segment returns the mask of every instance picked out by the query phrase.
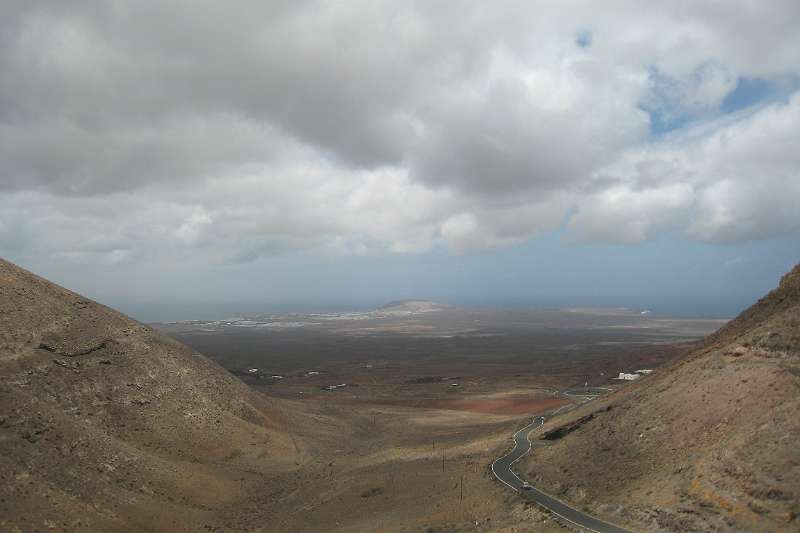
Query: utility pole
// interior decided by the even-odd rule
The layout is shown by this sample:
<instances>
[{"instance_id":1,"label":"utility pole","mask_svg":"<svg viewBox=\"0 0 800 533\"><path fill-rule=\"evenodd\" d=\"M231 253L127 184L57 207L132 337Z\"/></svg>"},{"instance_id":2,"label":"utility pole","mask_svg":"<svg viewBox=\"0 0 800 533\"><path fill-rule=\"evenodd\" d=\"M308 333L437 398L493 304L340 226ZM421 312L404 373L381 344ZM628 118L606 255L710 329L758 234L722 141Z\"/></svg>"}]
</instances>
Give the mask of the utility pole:
<instances>
[{"instance_id":1,"label":"utility pole","mask_svg":"<svg viewBox=\"0 0 800 533\"><path fill-rule=\"evenodd\" d=\"M445 470L445 453L443 449L442 456L442 472L446 471Z\"/></svg>"},{"instance_id":2,"label":"utility pole","mask_svg":"<svg viewBox=\"0 0 800 533\"><path fill-rule=\"evenodd\" d=\"M463 501L463 483L464 477L462 474L460 482L460 500Z\"/></svg>"}]
</instances>

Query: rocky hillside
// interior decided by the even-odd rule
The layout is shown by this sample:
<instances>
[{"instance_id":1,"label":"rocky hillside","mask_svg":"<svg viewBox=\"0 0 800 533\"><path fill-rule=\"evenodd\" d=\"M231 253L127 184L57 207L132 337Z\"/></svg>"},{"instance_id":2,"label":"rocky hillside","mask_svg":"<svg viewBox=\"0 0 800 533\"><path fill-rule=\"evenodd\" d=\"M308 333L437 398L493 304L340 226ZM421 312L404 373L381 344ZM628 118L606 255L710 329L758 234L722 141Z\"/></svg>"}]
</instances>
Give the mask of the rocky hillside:
<instances>
[{"instance_id":1,"label":"rocky hillside","mask_svg":"<svg viewBox=\"0 0 800 533\"><path fill-rule=\"evenodd\" d=\"M214 529L227 508L247 496L249 482L292 469L302 452L282 428L288 425L281 410L270 405L221 368L196 352L114 311L53 284L0 259L0 531L154 531L170 531Z\"/></svg>"},{"instance_id":2,"label":"rocky hillside","mask_svg":"<svg viewBox=\"0 0 800 533\"><path fill-rule=\"evenodd\" d=\"M521 470L545 489L613 521L627 525L636 530L659 531L800 531L800 306L800 264L782 279L780 286L705 341L700 349L615 393L547 423L543 435L556 435L522 463Z\"/></svg>"}]
</instances>

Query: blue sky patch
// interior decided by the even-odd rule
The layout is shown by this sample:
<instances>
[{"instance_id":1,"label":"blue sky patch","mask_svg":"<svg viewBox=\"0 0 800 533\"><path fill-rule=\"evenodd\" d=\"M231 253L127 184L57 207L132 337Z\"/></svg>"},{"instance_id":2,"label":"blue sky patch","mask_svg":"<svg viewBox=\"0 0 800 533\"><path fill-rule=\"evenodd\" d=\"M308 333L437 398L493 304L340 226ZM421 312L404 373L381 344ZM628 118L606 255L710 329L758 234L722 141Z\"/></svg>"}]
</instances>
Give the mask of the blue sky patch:
<instances>
[{"instance_id":1,"label":"blue sky patch","mask_svg":"<svg viewBox=\"0 0 800 533\"><path fill-rule=\"evenodd\" d=\"M739 77L736 88L727 95L720 108L721 113L732 113L751 106L777 101L788 102L788 96L800 87L800 79L790 79L777 82L751 77Z\"/></svg>"},{"instance_id":2,"label":"blue sky patch","mask_svg":"<svg viewBox=\"0 0 800 533\"><path fill-rule=\"evenodd\" d=\"M592 33L588 30L582 29L584 30L580 30L576 33L575 42L580 48L587 48L591 47L593 38Z\"/></svg>"}]
</instances>

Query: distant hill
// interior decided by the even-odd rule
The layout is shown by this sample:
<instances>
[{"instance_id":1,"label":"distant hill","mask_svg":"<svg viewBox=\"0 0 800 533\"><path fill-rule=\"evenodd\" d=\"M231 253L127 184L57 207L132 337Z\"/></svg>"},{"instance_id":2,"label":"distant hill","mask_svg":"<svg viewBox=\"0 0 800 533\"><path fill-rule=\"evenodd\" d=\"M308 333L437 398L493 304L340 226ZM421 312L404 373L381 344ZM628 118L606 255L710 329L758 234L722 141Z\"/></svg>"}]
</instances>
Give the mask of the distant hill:
<instances>
[{"instance_id":1,"label":"distant hill","mask_svg":"<svg viewBox=\"0 0 800 533\"><path fill-rule=\"evenodd\" d=\"M380 311L399 312L417 313L443 310L452 308L452 306L427 300L401 300L389 302L379 308Z\"/></svg>"},{"instance_id":2,"label":"distant hill","mask_svg":"<svg viewBox=\"0 0 800 533\"><path fill-rule=\"evenodd\" d=\"M701 348L611 395L546 424L545 431L568 428L552 446L539 449L523 462L522 470L544 488L613 520L629 524L635 529L654 531L800 531L800 336L800 264L782 278L781 285L707 339Z\"/></svg>"},{"instance_id":3,"label":"distant hill","mask_svg":"<svg viewBox=\"0 0 800 533\"><path fill-rule=\"evenodd\" d=\"M590 308L569 308L563 309L563 311L583 314L609 316L642 316L651 314L650 310L634 308L603 308L599 307L595 308L588 307Z\"/></svg>"},{"instance_id":4,"label":"distant hill","mask_svg":"<svg viewBox=\"0 0 800 533\"><path fill-rule=\"evenodd\" d=\"M213 362L189 348L121 314L49 282L0 259L0 531L196 531L216 522L216 511L240 499L247 487L238 479L294 469L299 450L282 428L289 424L280 411Z\"/></svg>"}]
</instances>

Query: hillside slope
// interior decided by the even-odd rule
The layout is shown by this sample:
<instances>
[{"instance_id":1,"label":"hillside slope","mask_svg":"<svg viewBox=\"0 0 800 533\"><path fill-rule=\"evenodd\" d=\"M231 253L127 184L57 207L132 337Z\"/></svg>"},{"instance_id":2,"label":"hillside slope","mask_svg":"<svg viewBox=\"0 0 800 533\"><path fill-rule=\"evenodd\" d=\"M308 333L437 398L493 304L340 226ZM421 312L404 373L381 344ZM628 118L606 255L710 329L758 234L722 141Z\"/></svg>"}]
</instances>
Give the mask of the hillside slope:
<instances>
[{"instance_id":1,"label":"hillside slope","mask_svg":"<svg viewBox=\"0 0 800 533\"><path fill-rule=\"evenodd\" d=\"M248 482L291 470L302 453L283 428L289 426L283 409L269 404L220 367L190 349L114 311L53 284L0 259L0 531L94 531L137 530L190 531L216 527L220 515L247 496Z\"/></svg>"},{"instance_id":2,"label":"hillside slope","mask_svg":"<svg viewBox=\"0 0 800 533\"><path fill-rule=\"evenodd\" d=\"M547 423L544 431L569 426L585 416L575 429L538 450L523 462L520 469L541 487L602 516L642 531L800 531L800 394L800 264L782 278L780 286L705 341L700 349L617 392Z\"/></svg>"}]
</instances>

